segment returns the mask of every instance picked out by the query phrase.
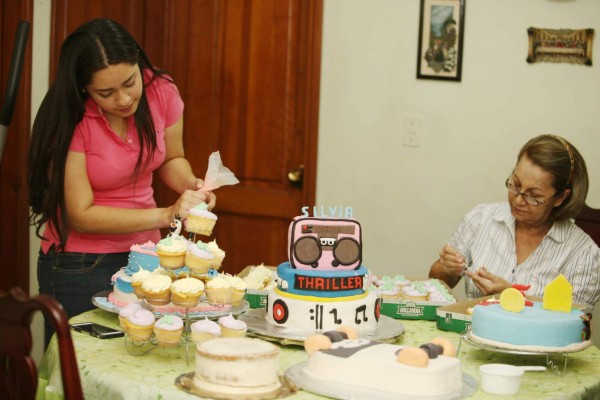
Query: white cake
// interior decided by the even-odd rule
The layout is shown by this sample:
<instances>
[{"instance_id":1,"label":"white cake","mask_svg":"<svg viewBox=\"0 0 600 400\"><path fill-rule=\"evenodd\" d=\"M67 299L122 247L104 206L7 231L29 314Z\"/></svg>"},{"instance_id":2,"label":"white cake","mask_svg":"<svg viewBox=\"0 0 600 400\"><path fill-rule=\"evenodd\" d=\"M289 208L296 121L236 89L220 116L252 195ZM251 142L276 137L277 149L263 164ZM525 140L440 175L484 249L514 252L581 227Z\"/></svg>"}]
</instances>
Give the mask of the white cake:
<instances>
[{"instance_id":1,"label":"white cake","mask_svg":"<svg viewBox=\"0 0 600 400\"><path fill-rule=\"evenodd\" d=\"M194 384L204 390L220 394L237 395L244 395L265 394L278 391L281 385L278 374L279 370L279 348L271 343L259 339L239 338L218 338L209 340L197 345L196 356L196 365L194 377Z\"/></svg>"},{"instance_id":2,"label":"white cake","mask_svg":"<svg viewBox=\"0 0 600 400\"><path fill-rule=\"evenodd\" d=\"M460 394L462 386L462 374L459 360L454 357L439 355L430 359L426 367L418 367L397 362L398 353L406 347L390 344L373 342L363 339L347 339L332 344L331 348L318 350L312 353L309 357L304 368L304 374L321 382L329 382L356 387L367 388L392 394L411 396L439 396Z\"/></svg>"}]
</instances>

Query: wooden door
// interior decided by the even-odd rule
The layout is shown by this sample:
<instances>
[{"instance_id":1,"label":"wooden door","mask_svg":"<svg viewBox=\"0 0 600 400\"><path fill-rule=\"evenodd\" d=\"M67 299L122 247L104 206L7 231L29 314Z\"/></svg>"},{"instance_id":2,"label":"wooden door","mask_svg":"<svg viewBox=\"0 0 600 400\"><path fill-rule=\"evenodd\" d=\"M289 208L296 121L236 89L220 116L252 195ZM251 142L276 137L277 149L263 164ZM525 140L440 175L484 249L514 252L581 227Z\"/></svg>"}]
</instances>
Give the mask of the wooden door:
<instances>
[{"instance_id":1,"label":"wooden door","mask_svg":"<svg viewBox=\"0 0 600 400\"><path fill-rule=\"evenodd\" d=\"M31 83L31 42L32 30L30 25L28 39L14 111L11 122L8 127L0 168L0 252L2 259L0 266L0 290L18 286L29 292L29 237L27 181L27 150L29 142L30 110L31 97L30 93ZM4 105L5 100L4 96L13 52L16 29L20 20L32 22L33 10L33 0L0 0L0 71L0 105Z\"/></svg>"},{"instance_id":2,"label":"wooden door","mask_svg":"<svg viewBox=\"0 0 600 400\"><path fill-rule=\"evenodd\" d=\"M233 171L241 183L237 185L218 189L216 213L219 218L211 238L201 238L206 241L214 238L227 255L223 269L235 274L248 265L263 263L272 266L286 260L287 227L294 216L299 215L302 205L313 205L315 197L322 11L322 0L197 0L159 1L141 0L126 2L111 0L56 0L54 10L53 54L58 55L59 43L79 24L93 17L112 17L128 27L156 64L167 71L175 79L186 105L184 116L184 143L187 157L198 176L204 177L209 155L218 150L225 165ZM158 205L171 205L177 196L157 182L156 195ZM303 181L299 185L290 183L288 172L303 165Z\"/></svg>"}]
</instances>

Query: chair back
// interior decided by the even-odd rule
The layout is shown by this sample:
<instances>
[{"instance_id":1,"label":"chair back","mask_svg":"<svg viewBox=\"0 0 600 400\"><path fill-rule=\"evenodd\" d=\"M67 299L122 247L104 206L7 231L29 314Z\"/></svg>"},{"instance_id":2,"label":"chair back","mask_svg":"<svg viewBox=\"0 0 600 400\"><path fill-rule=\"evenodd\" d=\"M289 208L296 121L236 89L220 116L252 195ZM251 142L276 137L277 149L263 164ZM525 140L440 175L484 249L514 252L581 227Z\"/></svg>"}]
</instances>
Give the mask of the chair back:
<instances>
[{"instance_id":1,"label":"chair back","mask_svg":"<svg viewBox=\"0 0 600 400\"><path fill-rule=\"evenodd\" d=\"M595 241L598 246L600 246L600 209L595 209L590 207L586 205L583 209L575 219L575 223Z\"/></svg>"},{"instance_id":2,"label":"chair back","mask_svg":"<svg viewBox=\"0 0 600 400\"><path fill-rule=\"evenodd\" d=\"M22 400L35 399L38 382L37 368L31 354L32 345L31 324L34 312L41 311L47 319L51 320L55 329L58 342L64 397L68 400L76 400L83 399L83 393L72 340L65 310L54 298L43 294L31 298L21 289L17 287L4 291L0 291L0 398L8 400Z\"/></svg>"}]
</instances>

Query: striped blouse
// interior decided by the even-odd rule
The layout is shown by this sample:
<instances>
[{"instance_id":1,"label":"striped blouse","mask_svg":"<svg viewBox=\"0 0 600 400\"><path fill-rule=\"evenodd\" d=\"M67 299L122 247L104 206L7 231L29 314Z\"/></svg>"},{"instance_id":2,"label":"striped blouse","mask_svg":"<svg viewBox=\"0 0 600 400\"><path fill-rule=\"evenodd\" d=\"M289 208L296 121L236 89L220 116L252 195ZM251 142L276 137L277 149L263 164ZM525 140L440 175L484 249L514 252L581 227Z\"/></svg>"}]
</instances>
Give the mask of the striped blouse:
<instances>
[{"instance_id":1,"label":"striped blouse","mask_svg":"<svg viewBox=\"0 0 600 400\"><path fill-rule=\"evenodd\" d=\"M515 237L515 219L511 212L508 202L491 204L482 204L475 207L467 214L449 242L450 245L465 256L468 268L474 271L483 266L491 273L501 277L511 283L530 284L531 288L527 291L528 295L542 297L545 286L562 273L573 286L573 303L589 306L589 312L600 297L600 249L590 237L571 221L555 222L540 244L525 261L517 265ZM472 280L465 275L466 293L470 299L483 296Z\"/></svg>"}]
</instances>

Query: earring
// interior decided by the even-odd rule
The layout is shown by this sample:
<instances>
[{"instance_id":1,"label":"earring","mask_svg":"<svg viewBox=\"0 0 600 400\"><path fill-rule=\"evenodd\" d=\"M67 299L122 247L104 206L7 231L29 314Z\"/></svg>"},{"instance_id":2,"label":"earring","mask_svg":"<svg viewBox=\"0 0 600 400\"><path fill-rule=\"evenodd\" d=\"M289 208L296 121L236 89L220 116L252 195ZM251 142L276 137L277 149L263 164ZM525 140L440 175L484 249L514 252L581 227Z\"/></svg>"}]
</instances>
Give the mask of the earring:
<instances>
[{"instance_id":1,"label":"earring","mask_svg":"<svg viewBox=\"0 0 600 400\"><path fill-rule=\"evenodd\" d=\"M87 93L85 89L81 89L81 93L85 94L86 93Z\"/></svg>"}]
</instances>

